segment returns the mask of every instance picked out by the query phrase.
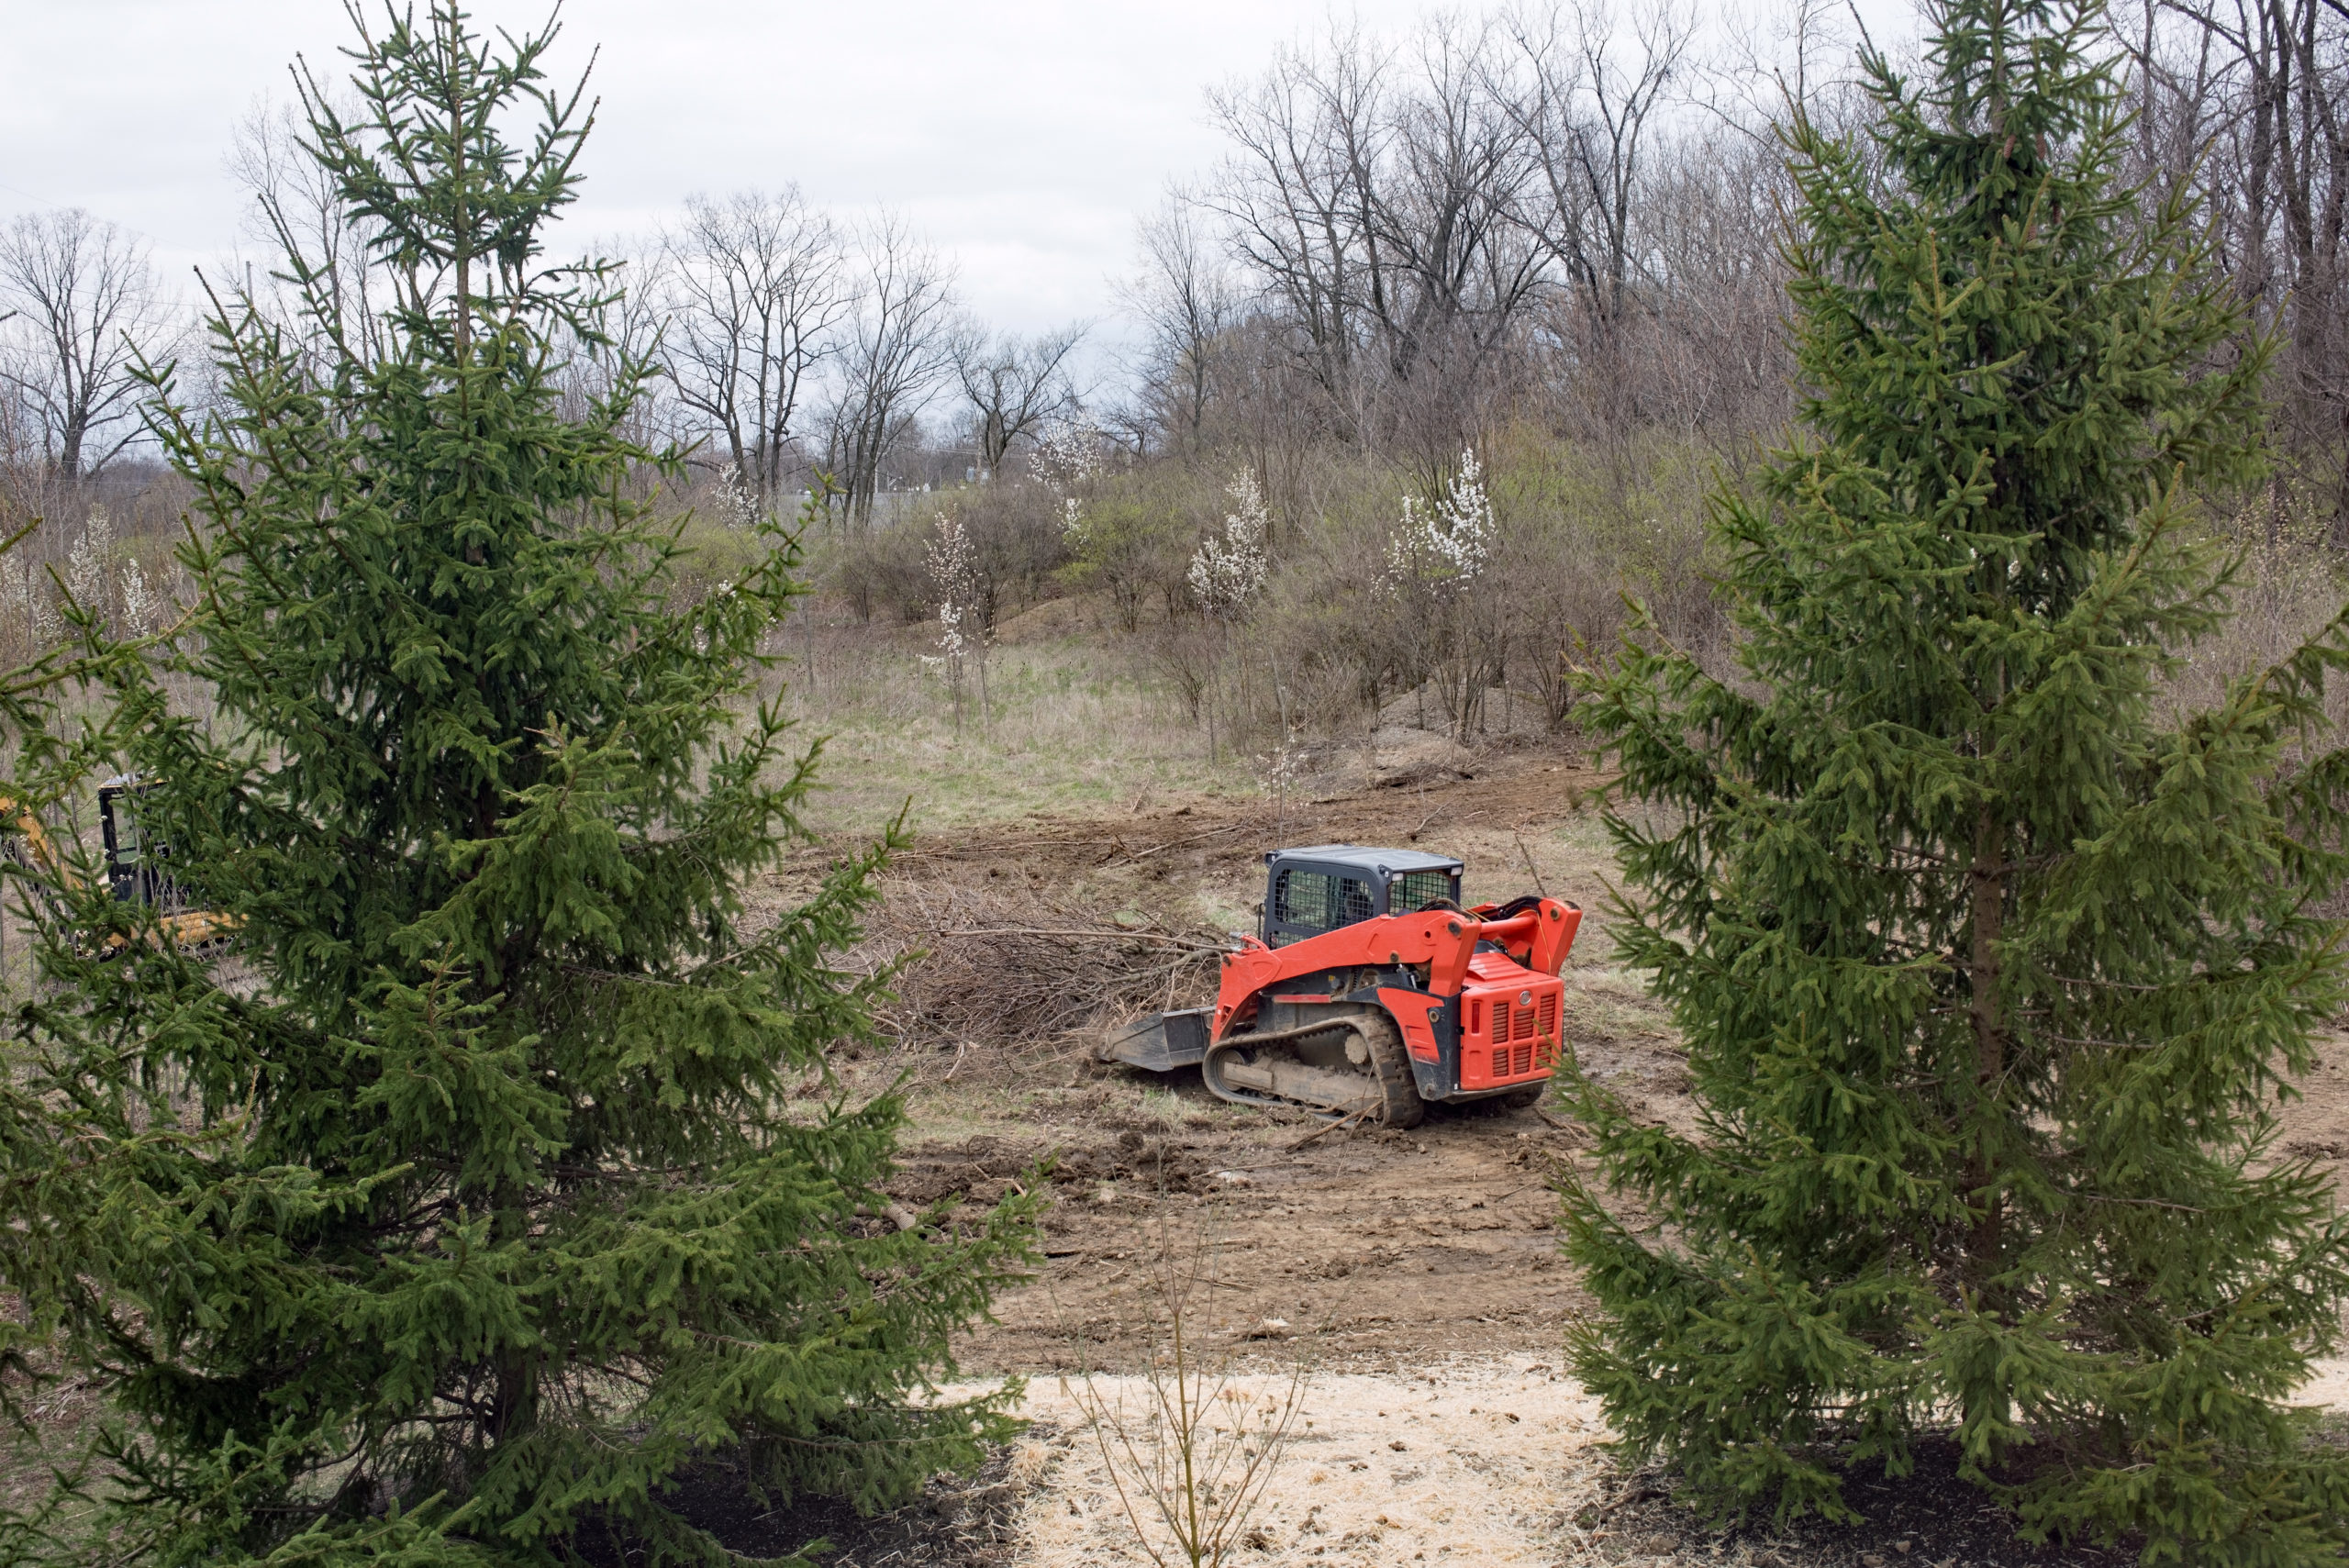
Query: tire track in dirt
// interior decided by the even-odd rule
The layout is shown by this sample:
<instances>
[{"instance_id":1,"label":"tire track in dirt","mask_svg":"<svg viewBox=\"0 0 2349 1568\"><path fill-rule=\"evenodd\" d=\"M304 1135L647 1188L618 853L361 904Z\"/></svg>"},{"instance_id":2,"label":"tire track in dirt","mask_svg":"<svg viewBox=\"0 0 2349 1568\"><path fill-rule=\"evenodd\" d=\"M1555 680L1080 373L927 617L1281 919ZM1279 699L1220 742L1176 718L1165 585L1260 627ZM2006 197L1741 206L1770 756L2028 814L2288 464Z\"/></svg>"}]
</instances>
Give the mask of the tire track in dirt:
<instances>
[{"instance_id":1,"label":"tire track in dirt","mask_svg":"<svg viewBox=\"0 0 2349 1568\"><path fill-rule=\"evenodd\" d=\"M1208 1249L1214 1284L1199 1325L1214 1344L1248 1355L1279 1357L1290 1336L1311 1336L1321 1363L1375 1371L1408 1366L1430 1355L1547 1351L1564 1316L1584 1299L1556 1251L1553 1172L1574 1140L1534 1113L1441 1108L1416 1130L1347 1133L1292 1150L1311 1122L1271 1122L1233 1130L1151 1137L1132 1129L1111 1140L1079 1122L1054 1138L985 1135L958 1143L920 1143L907 1149L893 1192L908 1202L992 1201L1052 1162L1042 1268L1033 1281L997 1298L995 1323L974 1331L959 1349L965 1367L979 1371L1025 1372L1127 1368L1161 1307L1159 1260Z\"/></svg>"}]
</instances>

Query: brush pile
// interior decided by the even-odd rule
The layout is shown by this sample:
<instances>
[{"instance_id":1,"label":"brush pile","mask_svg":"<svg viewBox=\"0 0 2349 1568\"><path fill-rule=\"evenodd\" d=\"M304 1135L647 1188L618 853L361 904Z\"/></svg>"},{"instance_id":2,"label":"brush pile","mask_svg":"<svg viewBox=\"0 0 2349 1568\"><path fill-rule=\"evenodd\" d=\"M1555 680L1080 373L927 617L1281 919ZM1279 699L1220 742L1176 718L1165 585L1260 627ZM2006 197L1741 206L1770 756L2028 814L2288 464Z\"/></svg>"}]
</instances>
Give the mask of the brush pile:
<instances>
[{"instance_id":1,"label":"brush pile","mask_svg":"<svg viewBox=\"0 0 2349 1568\"><path fill-rule=\"evenodd\" d=\"M903 1045L918 1049L991 1048L1058 1054L1080 1040L1086 1049L1111 1024L1146 1012L1197 1003L1211 995L1226 938L1205 930L1175 929L1161 918L1131 908L1108 911L1061 900L1029 887L898 875L886 879L885 896L856 954L861 966L901 965L894 984L897 999L879 1015L882 1027Z\"/></svg>"}]
</instances>

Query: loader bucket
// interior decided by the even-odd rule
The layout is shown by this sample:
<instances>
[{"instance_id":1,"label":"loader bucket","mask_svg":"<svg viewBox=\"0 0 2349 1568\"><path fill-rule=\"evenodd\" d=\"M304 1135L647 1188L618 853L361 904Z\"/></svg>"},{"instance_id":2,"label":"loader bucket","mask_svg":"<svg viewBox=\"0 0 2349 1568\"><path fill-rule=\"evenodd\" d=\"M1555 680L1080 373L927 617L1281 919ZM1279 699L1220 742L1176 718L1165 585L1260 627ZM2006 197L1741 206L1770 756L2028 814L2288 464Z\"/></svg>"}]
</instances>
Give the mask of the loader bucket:
<instances>
[{"instance_id":1,"label":"loader bucket","mask_svg":"<svg viewBox=\"0 0 2349 1568\"><path fill-rule=\"evenodd\" d=\"M1097 1052L1101 1061L1122 1062L1149 1071L1163 1073L1201 1062L1208 1044L1209 1009L1204 1007L1153 1014L1113 1029Z\"/></svg>"}]
</instances>

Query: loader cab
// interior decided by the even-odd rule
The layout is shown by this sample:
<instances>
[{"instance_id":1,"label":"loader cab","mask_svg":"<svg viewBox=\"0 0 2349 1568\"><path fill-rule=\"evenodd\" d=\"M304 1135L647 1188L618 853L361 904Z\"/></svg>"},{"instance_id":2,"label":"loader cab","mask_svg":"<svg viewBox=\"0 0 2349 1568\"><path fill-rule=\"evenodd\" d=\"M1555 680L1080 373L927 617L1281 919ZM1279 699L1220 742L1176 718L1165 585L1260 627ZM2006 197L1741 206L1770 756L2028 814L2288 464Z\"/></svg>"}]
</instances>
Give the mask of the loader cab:
<instances>
[{"instance_id":1,"label":"loader cab","mask_svg":"<svg viewBox=\"0 0 2349 1568\"><path fill-rule=\"evenodd\" d=\"M106 781L99 789L98 801L109 887L118 901L155 906L167 912L177 912L185 901L179 888L167 873L168 845L149 832L139 811L139 801L156 788L152 782L142 782L134 775L122 775Z\"/></svg>"},{"instance_id":2,"label":"loader cab","mask_svg":"<svg viewBox=\"0 0 2349 1568\"><path fill-rule=\"evenodd\" d=\"M1463 862L1453 858L1415 851L1338 844L1281 850L1266 853L1267 885L1259 934L1269 946L1277 947L1380 916L1410 913L1442 901L1459 907Z\"/></svg>"}]
</instances>

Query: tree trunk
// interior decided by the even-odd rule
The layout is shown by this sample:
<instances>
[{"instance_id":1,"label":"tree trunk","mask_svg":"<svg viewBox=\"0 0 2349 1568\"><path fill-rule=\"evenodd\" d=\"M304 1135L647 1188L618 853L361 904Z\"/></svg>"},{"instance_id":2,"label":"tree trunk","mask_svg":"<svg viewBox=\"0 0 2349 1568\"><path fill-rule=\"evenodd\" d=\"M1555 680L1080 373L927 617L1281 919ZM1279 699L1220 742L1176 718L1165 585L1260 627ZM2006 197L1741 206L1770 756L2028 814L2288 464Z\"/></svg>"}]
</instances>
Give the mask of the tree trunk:
<instances>
[{"instance_id":1,"label":"tree trunk","mask_svg":"<svg viewBox=\"0 0 2349 1568\"><path fill-rule=\"evenodd\" d=\"M1969 1009L1976 1045L1975 1083L1980 1103L1998 1100L2006 1066L2006 1027L1999 990L1999 962L1997 947L2001 936L2009 867L2005 862L2007 827L1987 804L1978 809L1972 864L1969 869L1971 947L1967 970L1971 995ZM1966 1276L1980 1289L2000 1271L2002 1200L1998 1195L1989 1130L1980 1130L1971 1156L1966 1184L1976 1212L1966 1243Z\"/></svg>"}]
</instances>

